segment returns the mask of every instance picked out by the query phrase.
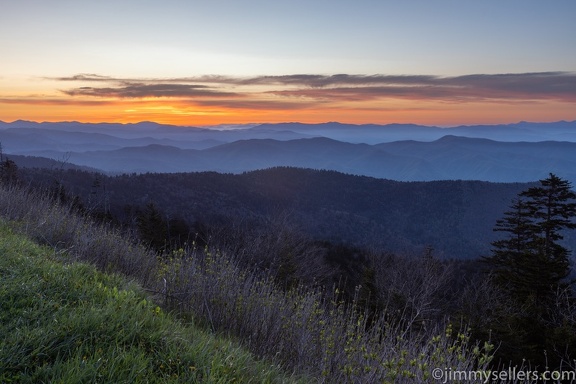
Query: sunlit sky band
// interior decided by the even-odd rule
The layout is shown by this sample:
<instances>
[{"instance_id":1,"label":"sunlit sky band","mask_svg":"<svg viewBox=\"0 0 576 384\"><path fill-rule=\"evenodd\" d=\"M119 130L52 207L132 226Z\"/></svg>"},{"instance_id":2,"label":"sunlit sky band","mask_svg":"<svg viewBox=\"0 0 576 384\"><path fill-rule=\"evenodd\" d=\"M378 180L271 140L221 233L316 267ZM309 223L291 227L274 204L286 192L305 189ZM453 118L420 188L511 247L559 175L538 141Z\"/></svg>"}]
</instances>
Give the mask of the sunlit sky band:
<instances>
[{"instance_id":1,"label":"sunlit sky band","mask_svg":"<svg viewBox=\"0 0 576 384\"><path fill-rule=\"evenodd\" d=\"M531 0L465 2L416 0L401 2L366 0L353 2L342 0L294 0L286 3L257 0L236 1L172 0L161 1L111 0L94 1L36 0L0 1L0 121L23 119L38 121L133 122L146 120L182 125L295 121L312 123L330 121L353 123L418 123L444 126L517 122L521 120L540 121L576 120L576 24L573 20L576 4L573 0L557 0L553 3Z\"/></svg>"}]
</instances>

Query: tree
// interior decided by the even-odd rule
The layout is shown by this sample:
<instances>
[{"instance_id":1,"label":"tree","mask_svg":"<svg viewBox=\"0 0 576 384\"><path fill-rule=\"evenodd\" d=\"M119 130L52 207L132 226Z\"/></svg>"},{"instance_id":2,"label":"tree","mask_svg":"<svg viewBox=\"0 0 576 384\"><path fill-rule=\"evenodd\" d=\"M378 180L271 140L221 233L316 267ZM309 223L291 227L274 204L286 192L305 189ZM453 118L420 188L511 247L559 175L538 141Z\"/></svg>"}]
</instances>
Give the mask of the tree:
<instances>
[{"instance_id":1,"label":"tree","mask_svg":"<svg viewBox=\"0 0 576 384\"><path fill-rule=\"evenodd\" d=\"M154 250L159 253L162 253L168 245L168 222L163 218L161 213L153 202L149 202L144 209L138 212L137 219L137 226L140 237L143 242L148 245Z\"/></svg>"},{"instance_id":2,"label":"tree","mask_svg":"<svg viewBox=\"0 0 576 384\"><path fill-rule=\"evenodd\" d=\"M567 343L567 338L560 339L558 330L566 328L566 322L558 321L560 308L556 305L558 292L571 292L571 282L567 280L570 272L570 251L559 243L563 238L562 231L569 229L576 229L576 195L571 189L571 184L551 173L548 178L540 180L540 185L520 193L502 219L498 220L494 230L508 233L508 237L494 242L491 256L484 259L488 264L496 284L501 290L512 307L500 312L492 327L495 334L502 342L501 351L507 358L517 362L526 357L534 364L560 364L544 358L545 351L557 350L558 344ZM573 322L567 326L572 332L576 326Z\"/></svg>"},{"instance_id":3,"label":"tree","mask_svg":"<svg viewBox=\"0 0 576 384\"><path fill-rule=\"evenodd\" d=\"M15 162L4 156L1 141L0 144L0 183L8 185L16 183L18 180L18 168Z\"/></svg>"},{"instance_id":4,"label":"tree","mask_svg":"<svg viewBox=\"0 0 576 384\"><path fill-rule=\"evenodd\" d=\"M7 159L0 161L0 182L7 185L13 184L18 181L18 168L16 164L13 160Z\"/></svg>"},{"instance_id":5,"label":"tree","mask_svg":"<svg viewBox=\"0 0 576 384\"><path fill-rule=\"evenodd\" d=\"M506 212L504 218L497 221L495 231L508 232L509 237L492 243L493 247L492 256L486 259L499 284L505 286L521 301L529 297L547 300L560 286L567 284L565 280L570 271L570 251L558 242L563 239L562 231L566 229L576 229L576 223L572 221L576 216L576 195L571 189L570 183L551 173L548 178L540 181L541 185L521 192L513 203L510 211Z\"/></svg>"},{"instance_id":6,"label":"tree","mask_svg":"<svg viewBox=\"0 0 576 384\"><path fill-rule=\"evenodd\" d=\"M565 229L576 229L576 223L572 221L576 214L576 195L571 189L571 185L568 181L563 180L551 173L549 178L540 181L542 187L534 187L522 192L521 196L527 198L527 203L534 216L536 227L539 231L536 245L538 253L547 263L547 272L544 277L548 279L547 283L554 286L568 276L570 267L569 258L570 251L557 242L563 239L561 232Z\"/></svg>"}]
</instances>

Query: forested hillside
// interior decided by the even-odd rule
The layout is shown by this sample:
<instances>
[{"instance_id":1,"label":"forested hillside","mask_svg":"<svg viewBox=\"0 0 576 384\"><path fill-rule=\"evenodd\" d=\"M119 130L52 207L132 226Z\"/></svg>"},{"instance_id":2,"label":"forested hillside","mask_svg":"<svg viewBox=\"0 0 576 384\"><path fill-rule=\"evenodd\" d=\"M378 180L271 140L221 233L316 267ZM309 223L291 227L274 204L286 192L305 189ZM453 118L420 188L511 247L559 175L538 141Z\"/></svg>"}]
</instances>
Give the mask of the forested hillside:
<instances>
[{"instance_id":1,"label":"forested hillside","mask_svg":"<svg viewBox=\"0 0 576 384\"><path fill-rule=\"evenodd\" d=\"M514 196L528 185L519 183L493 183L472 181L401 182L350 175L335 172L282 167L235 175L210 172L166 174L136 174L111 177L87 172L21 169L22 177L31 183L36 183L52 188L58 183L71 195L78 195L87 209L108 213L124 223L134 222L138 210L152 202L166 220L184 221L188 226L200 225L205 227L240 226L247 227L264 225L271 220L281 220L292 229L305 234L314 239L394 252L419 254L431 246L437 256L449 258L476 258L489 252L490 243L498 236L492 230L495 220L500 217Z\"/></svg>"}]
</instances>

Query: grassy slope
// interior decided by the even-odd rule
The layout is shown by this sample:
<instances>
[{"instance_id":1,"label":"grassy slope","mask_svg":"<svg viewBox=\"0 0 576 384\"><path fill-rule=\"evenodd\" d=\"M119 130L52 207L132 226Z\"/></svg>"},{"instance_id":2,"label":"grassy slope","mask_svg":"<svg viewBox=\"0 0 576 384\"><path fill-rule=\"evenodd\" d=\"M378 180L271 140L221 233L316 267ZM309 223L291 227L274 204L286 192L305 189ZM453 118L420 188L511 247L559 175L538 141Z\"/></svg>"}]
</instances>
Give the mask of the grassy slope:
<instances>
[{"instance_id":1,"label":"grassy slope","mask_svg":"<svg viewBox=\"0 0 576 384\"><path fill-rule=\"evenodd\" d=\"M54 252L11 232L7 226L0 223L0 340L0 382L151 382L284 382L290 380L269 364L255 360L252 356L226 339L216 337L195 327L181 325L147 299L139 287L120 277L103 274L87 264L63 264L54 258Z\"/></svg>"}]
</instances>

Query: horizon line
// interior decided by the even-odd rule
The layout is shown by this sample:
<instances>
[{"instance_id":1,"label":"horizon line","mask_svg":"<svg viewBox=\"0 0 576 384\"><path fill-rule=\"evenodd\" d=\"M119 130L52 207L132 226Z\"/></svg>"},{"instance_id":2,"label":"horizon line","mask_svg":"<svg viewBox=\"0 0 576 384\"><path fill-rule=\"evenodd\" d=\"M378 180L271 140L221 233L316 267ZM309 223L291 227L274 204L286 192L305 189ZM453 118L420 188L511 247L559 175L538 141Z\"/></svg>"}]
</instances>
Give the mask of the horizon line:
<instances>
[{"instance_id":1,"label":"horizon line","mask_svg":"<svg viewBox=\"0 0 576 384\"><path fill-rule=\"evenodd\" d=\"M136 122L103 121L97 122L73 120L59 120L51 121L43 120L43 121L23 119L18 119L11 121L0 120L1 124L13 124L18 122L40 124L74 124L99 125L114 124L123 126L145 124L155 124L161 126L166 126L188 128L203 128L207 129L219 127L245 127L249 126L253 127L261 125L274 125L289 124L312 125L338 124L343 125L364 126L371 125L382 126L399 125L443 128L469 127L476 126L503 126L527 123L532 124L574 123L576 123L576 120L563 120L537 121L523 120L512 122L487 124L485 123L473 123L450 125L422 124L414 123L400 123L396 122L388 123L351 123L339 121L332 121L316 122L312 123L300 121L268 122L236 123L220 123L214 124L184 125L160 123L152 120L144 120Z\"/></svg>"}]
</instances>

